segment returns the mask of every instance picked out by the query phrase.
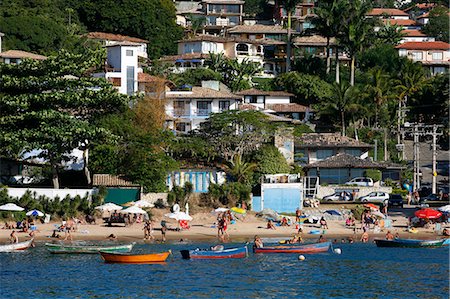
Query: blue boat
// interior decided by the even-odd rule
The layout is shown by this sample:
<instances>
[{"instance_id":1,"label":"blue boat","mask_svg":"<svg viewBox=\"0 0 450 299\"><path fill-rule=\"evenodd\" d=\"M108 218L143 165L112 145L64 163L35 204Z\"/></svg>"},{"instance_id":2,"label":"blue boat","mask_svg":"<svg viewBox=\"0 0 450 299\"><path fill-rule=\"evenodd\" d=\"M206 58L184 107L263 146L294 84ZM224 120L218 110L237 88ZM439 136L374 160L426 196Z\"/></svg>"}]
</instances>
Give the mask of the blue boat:
<instances>
[{"instance_id":1,"label":"blue boat","mask_svg":"<svg viewBox=\"0 0 450 299\"><path fill-rule=\"evenodd\" d=\"M181 254L184 259L217 259L240 258L244 258L248 256L248 250L246 246L241 247L225 249L213 250L210 249L206 250L194 249L196 250L181 250Z\"/></svg>"},{"instance_id":2,"label":"blue boat","mask_svg":"<svg viewBox=\"0 0 450 299\"><path fill-rule=\"evenodd\" d=\"M397 239L391 240L379 239L375 239L375 244L376 242L377 247L407 247L411 248L428 247L440 247L444 245L444 239L434 240L428 240L406 239Z\"/></svg>"}]
</instances>

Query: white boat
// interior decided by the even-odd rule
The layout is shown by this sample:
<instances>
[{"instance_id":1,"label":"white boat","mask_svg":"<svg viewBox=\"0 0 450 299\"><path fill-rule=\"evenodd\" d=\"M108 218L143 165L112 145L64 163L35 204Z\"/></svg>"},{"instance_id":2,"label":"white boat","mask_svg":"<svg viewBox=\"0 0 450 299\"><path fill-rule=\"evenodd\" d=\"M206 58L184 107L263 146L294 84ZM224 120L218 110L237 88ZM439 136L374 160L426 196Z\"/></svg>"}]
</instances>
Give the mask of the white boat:
<instances>
[{"instance_id":1,"label":"white boat","mask_svg":"<svg viewBox=\"0 0 450 299\"><path fill-rule=\"evenodd\" d=\"M22 251L30 247L33 241L33 239L23 242L16 243L10 244L0 245L0 252L15 252Z\"/></svg>"}]
</instances>

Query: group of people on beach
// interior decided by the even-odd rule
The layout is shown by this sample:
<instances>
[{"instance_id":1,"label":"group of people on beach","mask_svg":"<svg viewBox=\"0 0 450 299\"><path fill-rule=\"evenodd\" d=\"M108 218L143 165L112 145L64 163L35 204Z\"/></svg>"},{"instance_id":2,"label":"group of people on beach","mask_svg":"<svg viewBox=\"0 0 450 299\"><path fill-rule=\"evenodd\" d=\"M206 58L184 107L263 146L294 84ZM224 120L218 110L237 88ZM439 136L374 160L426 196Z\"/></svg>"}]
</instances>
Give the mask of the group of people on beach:
<instances>
[{"instance_id":1,"label":"group of people on beach","mask_svg":"<svg viewBox=\"0 0 450 299\"><path fill-rule=\"evenodd\" d=\"M229 235L227 231L228 227L234 219L232 214L229 210L222 213L219 213L217 217L217 222L218 236L220 240L224 240L225 238L229 238Z\"/></svg>"}]
</instances>

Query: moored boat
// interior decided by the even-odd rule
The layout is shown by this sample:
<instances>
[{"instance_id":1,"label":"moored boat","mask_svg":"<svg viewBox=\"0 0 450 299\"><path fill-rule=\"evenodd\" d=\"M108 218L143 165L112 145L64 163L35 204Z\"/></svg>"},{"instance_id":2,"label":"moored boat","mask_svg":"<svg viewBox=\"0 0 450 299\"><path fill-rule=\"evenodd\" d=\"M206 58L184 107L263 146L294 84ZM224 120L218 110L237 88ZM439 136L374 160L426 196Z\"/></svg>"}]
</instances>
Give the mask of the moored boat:
<instances>
[{"instance_id":1,"label":"moored boat","mask_svg":"<svg viewBox=\"0 0 450 299\"><path fill-rule=\"evenodd\" d=\"M254 248L254 253L295 253L308 254L326 252L331 248L331 242L322 242L320 243L305 244L301 244L278 246L271 246L259 248Z\"/></svg>"},{"instance_id":2,"label":"moored boat","mask_svg":"<svg viewBox=\"0 0 450 299\"><path fill-rule=\"evenodd\" d=\"M171 252L170 251L161 253L146 254L132 255L130 254L116 253L100 251L103 260L107 263L120 263L135 264L156 263L160 263L165 262Z\"/></svg>"},{"instance_id":3,"label":"moored boat","mask_svg":"<svg viewBox=\"0 0 450 299\"><path fill-rule=\"evenodd\" d=\"M108 252L130 252L135 244L135 243L130 244L118 245L72 245L66 244L46 243L45 245L49 252L53 253L70 254L95 254L101 251Z\"/></svg>"},{"instance_id":4,"label":"moored boat","mask_svg":"<svg viewBox=\"0 0 450 299\"><path fill-rule=\"evenodd\" d=\"M25 250L31 246L33 241L33 239L27 241L16 243L10 244L0 245L0 252L16 252Z\"/></svg>"},{"instance_id":5,"label":"moored boat","mask_svg":"<svg viewBox=\"0 0 450 299\"><path fill-rule=\"evenodd\" d=\"M233 248L218 250L198 250L200 249L192 250L181 250L181 254L184 259L216 259L239 258L244 258L248 256L248 251L247 246L242 246L244 247Z\"/></svg>"},{"instance_id":6,"label":"moored boat","mask_svg":"<svg viewBox=\"0 0 450 299\"><path fill-rule=\"evenodd\" d=\"M411 248L428 247L439 247L443 246L445 241L444 239L436 240L428 240L406 239L397 239L391 240L379 239L375 239L374 241L378 247L407 247Z\"/></svg>"}]
</instances>

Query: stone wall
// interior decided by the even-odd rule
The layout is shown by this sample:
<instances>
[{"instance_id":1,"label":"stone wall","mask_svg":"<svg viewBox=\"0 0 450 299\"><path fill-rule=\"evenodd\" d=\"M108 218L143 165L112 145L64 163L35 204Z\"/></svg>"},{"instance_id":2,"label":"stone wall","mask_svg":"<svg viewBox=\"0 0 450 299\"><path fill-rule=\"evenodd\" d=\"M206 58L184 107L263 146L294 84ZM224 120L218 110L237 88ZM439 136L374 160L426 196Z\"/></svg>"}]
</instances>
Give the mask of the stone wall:
<instances>
[{"instance_id":1,"label":"stone wall","mask_svg":"<svg viewBox=\"0 0 450 299\"><path fill-rule=\"evenodd\" d=\"M141 196L141 200L144 200L150 203L154 204L158 199L162 199L165 205L167 205L167 197L168 193L142 193Z\"/></svg>"},{"instance_id":2,"label":"stone wall","mask_svg":"<svg viewBox=\"0 0 450 299\"><path fill-rule=\"evenodd\" d=\"M368 187L357 186L339 185L330 185L328 186L320 186L318 187L316 197L320 199L321 199L325 196L330 195L336 192L336 188L337 190L341 190L343 189L351 191L352 190L356 190L357 192L357 198L364 196L374 191L391 193L393 188L389 187L382 187L378 186Z\"/></svg>"}]
</instances>

